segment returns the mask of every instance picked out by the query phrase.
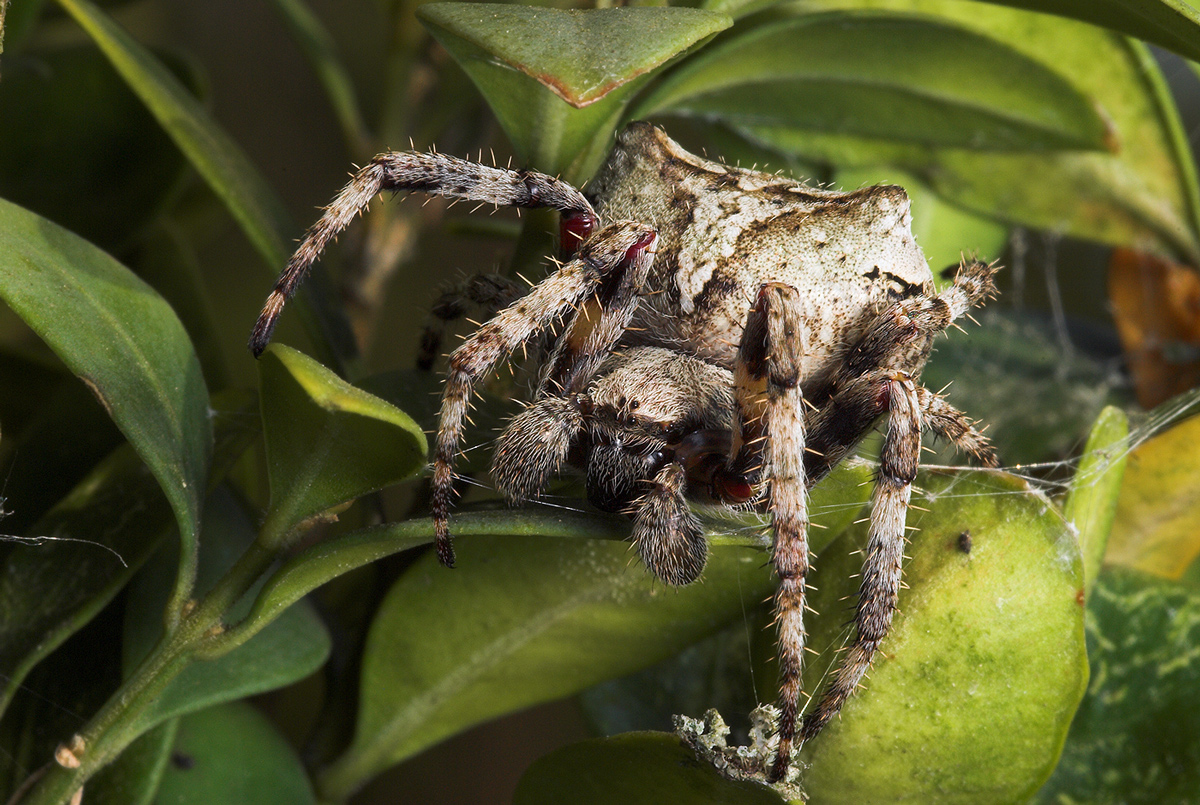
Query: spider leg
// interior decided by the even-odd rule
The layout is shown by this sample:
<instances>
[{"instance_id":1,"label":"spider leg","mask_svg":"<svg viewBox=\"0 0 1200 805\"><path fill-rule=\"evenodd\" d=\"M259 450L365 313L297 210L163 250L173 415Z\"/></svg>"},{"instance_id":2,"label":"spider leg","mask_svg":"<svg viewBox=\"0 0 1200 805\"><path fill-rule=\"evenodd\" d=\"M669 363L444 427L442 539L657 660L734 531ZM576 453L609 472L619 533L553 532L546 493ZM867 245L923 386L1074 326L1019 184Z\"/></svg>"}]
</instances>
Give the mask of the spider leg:
<instances>
[{"instance_id":1,"label":"spider leg","mask_svg":"<svg viewBox=\"0 0 1200 805\"><path fill-rule=\"evenodd\" d=\"M888 412L888 426L881 451L878 475L873 497L867 549L855 618L856 634L831 682L814 709L806 716L800 734L801 744L816 735L841 708L860 683L891 623L900 587L906 513L918 465L921 441L922 418L916 386L907 374L895 370L885 386Z\"/></svg>"},{"instance_id":2,"label":"spider leg","mask_svg":"<svg viewBox=\"0 0 1200 805\"><path fill-rule=\"evenodd\" d=\"M536 497L567 459L571 447L585 423L585 410L591 403L580 393L595 374L632 321L650 264L649 258L621 262L596 283L593 295L580 304L563 335L558 338L542 373L534 403L511 420L499 440L493 456L492 477L508 501L515 503ZM653 247L646 247L645 254L652 257Z\"/></svg>"},{"instance_id":3,"label":"spider leg","mask_svg":"<svg viewBox=\"0 0 1200 805\"><path fill-rule=\"evenodd\" d=\"M934 336L944 331L959 318L994 294L994 266L978 262L963 264L951 286L934 295L919 295L892 303L871 322L827 380L827 387L835 390L848 381L878 368L899 368L924 363L913 359L913 352L927 352Z\"/></svg>"},{"instance_id":4,"label":"spider leg","mask_svg":"<svg viewBox=\"0 0 1200 805\"><path fill-rule=\"evenodd\" d=\"M927 429L951 442L959 450L973 456L983 467L999 467L999 461L989 439L975 427L975 423L960 411L955 408L943 397L921 386L917 386L917 397L924 424Z\"/></svg>"},{"instance_id":5,"label":"spider leg","mask_svg":"<svg viewBox=\"0 0 1200 805\"><path fill-rule=\"evenodd\" d=\"M822 478L848 454L887 407L885 387L889 371L924 363L913 356L928 351L934 337L976 305L987 299L994 291L994 266L975 261L961 267L954 284L938 294L900 300L887 307L869 325L828 377L815 379L811 385L825 389L818 400L818 409L808 416L809 445L806 461L810 486ZM998 465L990 444L969 419L941 397L917 385L917 395L925 427L946 438L986 466Z\"/></svg>"},{"instance_id":6,"label":"spider leg","mask_svg":"<svg viewBox=\"0 0 1200 805\"><path fill-rule=\"evenodd\" d=\"M585 425L584 414L577 400L564 396L547 396L535 401L514 417L505 428L494 451L491 476L497 488L509 503L515 504L536 498L568 458L570 448Z\"/></svg>"},{"instance_id":7,"label":"spider leg","mask_svg":"<svg viewBox=\"0 0 1200 805\"><path fill-rule=\"evenodd\" d=\"M657 235L653 229L630 222L619 222L605 227L590 238L575 258L563 265L528 294L487 322L451 354L440 413L433 468L433 489L431 508L435 526L435 542L441 563L452 567L454 557L448 525L448 512L453 495L454 463L473 386L478 379L487 375L516 348L545 330L593 293L615 272L625 271L644 278L652 261Z\"/></svg>"},{"instance_id":8,"label":"spider leg","mask_svg":"<svg viewBox=\"0 0 1200 805\"><path fill-rule=\"evenodd\" d=\"M248 344L256 356L265 349L282 308L332 238L341 232L382 191L420 191L449 198L516 207L550 207L563 212L563 231L582 241L595 227L598 219L590 204L575 187L542 173L494 168L437 153L387 152L377 156L356 174L325 210L323 215L306 233L300 245L282 272L260 315Z\"/></svg>"},{"instance_id":9,"label":"spider leg","mask_svg":"<svg viewBox=\"0 0 1200 805\"><path fill-rule=\"evenodd\" d=\"M500 274L490 273L474 275L444 291L431 308L429 321L422 335L417 361L418 369L429 371L438 356L448 323L461 319L473 305L480 310L482 319L492 318L498 311L511 304L526 293L527 289L515 280Z\"/></svg>"},{"instance_id":10,"label":"spider leg","mask_svg":"<svg viewBox=\"0 0 1200 805\"><path fill-rule=\"evenodd\" d=\"M802 687L803 650L807 637L803 621L806 576L809 570L807 485L804 461L806 437L803 396L800 383L805 331L798 291L779 282L761 285L755 304L749 313L737 356L734 381L737 416L729 468L755 478L756 462L767 489L767 508L771 512L774 536L772 561L779 581L773 603L778 634L779 686L779 748L770 776L773 781L784 778L790 762Z\"/></svg>"},{"instance_id":11,"label":"spider leg","mask_svg":"<svg viewBox=\"0 0 1200 805\"><path fill-rule=\"evenodd\" d=\"M706 564L708 549L700 521L691 510L685 498L686 482L685 471L680 464L672 462L661 469L650 483L647 492L635 502L632 539L640 557L646 566L657 578L672 586L686 585L696 580Z\"/></svg>"}]
</instances>

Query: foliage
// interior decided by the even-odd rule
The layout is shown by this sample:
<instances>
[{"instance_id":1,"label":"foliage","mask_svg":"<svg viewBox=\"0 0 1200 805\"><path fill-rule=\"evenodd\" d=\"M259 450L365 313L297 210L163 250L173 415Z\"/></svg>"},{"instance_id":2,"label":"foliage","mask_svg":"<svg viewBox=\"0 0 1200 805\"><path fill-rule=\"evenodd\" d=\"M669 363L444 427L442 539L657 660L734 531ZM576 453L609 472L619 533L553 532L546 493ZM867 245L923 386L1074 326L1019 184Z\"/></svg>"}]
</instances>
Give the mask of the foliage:
<instances>
[{"instance_id":1,"label":"foliage","mask_svg":"<svg viewBox=\"0 0 1200 805\"><path fill-rule=\"evenodd\" d=\"M320 271L289 310L277 341L302 344L317 360L277 343L255 365L239 345L311 202L333 195L337 172L314 171L309 199L286 199L274 186L308 171L272 142L238 142L203 100L208 64L146 43L159 2L0 2L0 298L0 421L6 478L0 608L0 797L49 805L85 788L84 802L346 802L384 771L483 721L579 692L591 722L623 734L571 745L535 762L515 793L518 802L781 801L776 791L726 784L665 733L665 716L719 706L731 719L774 692L762 603L774 588L757 515L706 520L714 553L702 582L670 594L628 560L625 520L582 510L568 481L564 508L498 509L485 487L456 516L460 569L447 573L433 560L422 482L437 379L409 370L394 343L413 345L434 283L452 279L445 266L486 267L501 248L515 271L542 259L547 216L476 218L410 202L378 205L325 262L341 266L338 292ZM1200 190L1178 111L1147 42L1200 60L1200 14L1180 0L1025 0L987 5L954 0L724 0L584 8L383 1L343 4L356 29L297 0L272 0L278 27L312 68L279 80L319 86L328 105L301 104L302 130L338 129L330 162L344 166L408 139L450 151L512 150L516 162L585 182L627 120L650 117L692 148L848 186L891 180L910 189L917 233L935 270L972 252L990 260L1034 230L1122 249L1121 255L1195 267L1200 261ZM1175 716L1197 709L1191 615L1197 605L1194 419L1172 428L1195 398L1176 398L1131 431L1119 405L1133 405L1093 353L1060 347L1062 333L1004 302L977 327L940 345L926 381L958 379L954 402L989 423L1010 473L935 469L921 476L902 612L865 693L803 751L805 791L817 802L1149 801L1196 794L1200 724ZM813 491L814 549L818 553L810 688L841 644L871 468L852 460ZM1069 313L1102 319L1104 288L1094 262L1072 269ZM472 445L509 411L515 385L501 380L484 396ZM273 690L274 720L243 701ZM268 156L289 166L267 179L258 164Z\"/></svg>"}]
</instances>

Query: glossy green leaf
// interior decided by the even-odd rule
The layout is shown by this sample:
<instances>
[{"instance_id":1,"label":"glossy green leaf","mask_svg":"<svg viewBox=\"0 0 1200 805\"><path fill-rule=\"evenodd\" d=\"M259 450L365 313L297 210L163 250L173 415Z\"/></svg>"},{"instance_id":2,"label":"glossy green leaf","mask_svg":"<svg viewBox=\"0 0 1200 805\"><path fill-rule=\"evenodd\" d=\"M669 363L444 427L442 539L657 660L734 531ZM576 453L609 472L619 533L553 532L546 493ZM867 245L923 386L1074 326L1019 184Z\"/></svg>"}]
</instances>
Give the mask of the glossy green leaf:
<instances>
[{"instance_id":1,"label":"glossy green leaf","mask_svg":"<svg viewBox=\"0 0 1200 805\"><path fill-rule=\"evenodd\" d=\"M121 247L160 210L179 185L187 166L181 154L110 64L93 48L85 46L6 59L0 102L0 195L56 222L110 252Z\"/></svg>"},{"instance_id":2,"label":"glossy green leaf","mask_svg":"<svg viewBox=\"0 0 1200 805\"><path fill-rule=\"evenodd\" d=\"M711 765L697 760L694 752L672 734L639 732L575 743L551 753L532 764L519 782L513 801L514 805L546 805L569 802L579 805L630 805L668 803L675 805L779 805L786 801L771 789L755 783L726 781Z\"/></svg>"},{"instance_id":3,"label":"glossy green leaf","mask_svg":"<svg viewBox=\"0 0 1200 805\"><path fill-rule=\"evenodd\" d=\"M233 703L207 709L181 719L170 763L162 780L157 802L179 805L305 805L316 801L302 763L294 750L268 719L251 706L243 703Z\"/></svg>"},{"instance_id":4,"label":"glossy green leaf","mask_svg":"<svg viewBox=\"0 0 1200 805\"><path fill-rule=\"evenodd\" d=\"M327 630L308 602L302 602L285 610L250 640L217 659L193 661L137 716L136 729L143 732L168 719L291 684L317 670L327 659L331 644ZM208 500L197 578L197 595L202 595L230 568L257 536L247 513L228 491L218 490ZM130 590L123 647L125 672L129 675L162 635L162 613L171 581L174 558L164 554L149 565ZM234 624L246 612L253 599L253 591L224 620Z\"/></svg>"},{"instance_id":5,"label":"glossy green leaf","mask_svg":"<svg viewBox=\"0 0 1200 805\"><path fill-rule=\"evenodd\" d=\"M730 25L729 17L695 9L677 8L621 8L573 10L473 3L433 3L422 6L417 15L474 81L488 101L522 161L549 173L564 173L578 181L590 174L611 144L611 137L627 101L650 73L694 45Z\"/></svg>"},{"instance_id":6,"label":"glossy green leaf","mask_svg":"<svg viewBox=\"0 0 1200 805\"><path fill-rule=\"evenodd\" d=\"M0 546L5 554L0 566L0 665L4 670L4 687L0 697L1 713L32 668L97 614L110 601L171 530L173 516L155 478L131 448L125 445L98 466L57 506L27 531L32 543Z\"/></svg>"},{"instance_id":7,"label":"glossy green leaf","mask_svg":"<svg viewBox=\"0 0 1200 805\"><path fill-rule=\"evenodd\" d=\"M0 296L96 394L116 424L156 476L174 511L185 543L193 543L199 524L200 497L206 484L212 439L206 386L191 343L174 312L157 293L107 254L58 226L15 205L0 200Z\"/></svg>"},{"instance_id":8,"label":"glossy green leaf","mask_svg":"<svg viewBox=\"0 0 1200 805\"><path fill-rule=\"evenodd\" d=\"M127 748L114 763L104 768L87 783L88 805L153 805L174 745L179 721L175 719L164 723L142 736Z\"/></svg>"},{"instance_id":9,"label":"glossy green leaf","mask_svg":"<svg viewBox=\"0 0 1200 805\"><path fill-rule=\"evenodd\" d=\"M210 115L160 61L89 0L58 0L59 4L81 25L228 209L273 273L283 267L292 250L291 239L297 231L281 201L235 142L212 119ZM302 293L299 306L323 359L332 364L338 359L333 345L340 347L345 339L335 318L316 296Z\"/></svg>"},{"instance_id":10,"label":"glossy green leaf","mask_svg":"<svg viewBox=\"0 0 1200 805\"><path fill-rule=\"evenodd\" d=\"M336 506L411 477L425 464L426 438L418 426L402 411L338 378L335 374L297 351L274 344L259 360L264 430L272 501L263 528L263 539L273 545L293 531L300 524Z\"/></svg>"},{"instance_id":11,"label":"glossy green leaf","mask_svg":"<svg viewBox=\"0 0 1200 805\"><path fill-rule=\"evenodd\" d=\"M359 716L353 745L320 777L319 788L326 797L343 798L386 767L476 723L527 706L571 694L597 682L655 663L727 624L769 595L775 584L764 550L762 519L727 521L722 529L730 536L713 540L713 550L701 581L676 591L662 586L632 559L628 545L610 540L627 535L629 525L618 518L559 514L548 516L518 511L495 517L486 536L459 539L459 561L453 573L440 567L432 553L421 558L391 589L373 622L364 656ZM831 528L814 528L810 539L819 547L855 516L867 494L868 467L850 463L813 491L813 521ZM553 536L591 537L582 539L546 539Z\"/></svg>"},{"instance_id":12,"label":"glossy green leaf","mask_svg":"<svg viewBox=\"0 0 1200 805\"><path fill-rule=\"evenodd\" d=\"M1149 805L1193 801L1200 786L1200 658L1195 647L1200 644L1200 597L1193 588L1125 569L1103 571L1088 603L1088 637L1092 681L1070 731L1060 764L1033 801L1039 805L1086 803L1090 805Z\"/></svg>"},{"instance_id":13,"label":"glossy green leaf","mask_svg":"<svg viewBox=\"0 0 1200 805\"><path fill-rule=\"evenodd\" d=\"M930 803L1023 802L1042 784L1054 767L1088 678L1083 629L1083 574L1078 542L1060 513L1021 479L998 472L922 473L914 504L929 511L911 510L908 520L912 533L898 613L863 690L846 704L841 715L805 746L802 785L815 803L857 803L909 801ZM850 553L857 541L850 533L823 553L814 578L812 645L822 653L806 670L806 679L819 680L848 635L845 597L855 595L862 556Z\"/></svg>"},{"instance_id":14,"label":"glossy green leaf","mask_svg":"<svg viewBox=\"0 0 1200 805\"><path fill-rule=\"evenodd\" d=\"M1103 112L1110 131L1110 152L982 153L969 149L925 149L881 139L827 135L783 127L746 127L751 135L780 149L845 166L891 164L915 174L942 196L965 208L1008 222L1105 242L1180 255L1193 264L1200 262L1197 240L1198 201L1196 171L1177 113L1158 68L1145 46L1079 22L997 7L946 0L869 0L870 7L927 14L987 37L1059 73ZM861 8L868 0L815 0L806 6L818 9Z\"/></svg>"},{"instance_id":15,"label":"glossy green leaf","mask_svg":"<svg viewBox=\"0 0 1200 805\"><path fill-rule=\"evenodd\" d=\"M1179 579L1200 553L1200 459L1196 447L1200 434L1200 417L1193 416L1135 448L1132 452L1121 489L1105 561L1171 579Z\"/></svg>"},{"instance_id":16,"label":"glossy green leaf","mask_svg":"<svg viewBox=\"0 0 1200 805\"><path fill-rule=\"evenodd\" d=\"M714 117L742 126L783 126L818 132L880 138L896 142L993 150L1104 149L1108 133L1104 120L1087 98L1051 69L1000 41L932 18L864 11L795 16L753 27L694 57L668 77L636 108L635 117L667 113ZM962 70L969 65L971 79L964 82Z\"/></svg>"},{"instance_id":17,"label":"glossy green leaf","mask_svg":"<svg viewBox=\"0 0 1200 805\"><path fill-rule=\"evenodd\" d=\"M1105 408L1097 419L1090 433L1063 508L1064 517L1077 531L1084 563L1085 591L1089 593L1098 576L1114 521L1129 451L1129 428L1127 415L1119 409L1111 406Z\"/></svg>"},{"instance_id":18,"label":"glossy green leaf","mask_svg":"<svg viewBox=\"0 0 1200 805\"><path fill-rule=\"evenodd\" d=\"M1170 49L1192 60L1200 59L1200 13L1194 5L1186 0L990 0L1005 5L1073 18L1104 27Z\"/></svg>"},{"instance_id":19,"label":"glossy green leaf","mask_svg":"<svg viewBox=\"0 0 1200 805\"><path fill-rule=\"evenodd\" d=\"M987 0L996 4L1077 19L1162 46L1193 60L1200 59L1200 16L1194 6L1185 0ZM708 0L701 5L710 10L739 17L780 4L782 0Z\"/></svg>"}]
</instances>

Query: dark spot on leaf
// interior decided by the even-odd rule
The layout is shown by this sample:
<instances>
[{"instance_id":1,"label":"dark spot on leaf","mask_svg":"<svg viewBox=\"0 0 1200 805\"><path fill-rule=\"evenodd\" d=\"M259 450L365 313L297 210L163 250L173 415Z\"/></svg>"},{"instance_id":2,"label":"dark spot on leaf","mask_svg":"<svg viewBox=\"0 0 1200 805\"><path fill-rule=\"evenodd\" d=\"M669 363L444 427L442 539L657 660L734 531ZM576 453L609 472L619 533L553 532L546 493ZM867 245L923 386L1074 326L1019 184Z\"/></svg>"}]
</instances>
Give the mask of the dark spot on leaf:
<instances>
[{"instance_id":1,"label":"dark spot on leaf","mask_svg":"<svg viewBox=\"0 0 1200 805\"><path fill-rule=\"evenodd\" d=\"M171 763L176 768L184 771L191 770L195 765L195 761L194 757L188 754L180 752L176 752L171 754Z\"/></svg>"}]
</instances>

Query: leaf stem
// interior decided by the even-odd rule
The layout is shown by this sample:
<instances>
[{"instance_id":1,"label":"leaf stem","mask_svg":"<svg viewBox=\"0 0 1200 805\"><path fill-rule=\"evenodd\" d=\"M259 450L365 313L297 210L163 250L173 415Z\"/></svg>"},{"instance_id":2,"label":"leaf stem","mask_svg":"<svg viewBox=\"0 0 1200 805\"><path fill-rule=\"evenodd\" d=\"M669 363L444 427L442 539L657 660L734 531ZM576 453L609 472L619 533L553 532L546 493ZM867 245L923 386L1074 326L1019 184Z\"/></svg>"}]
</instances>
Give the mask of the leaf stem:
<instances>
[{"instance_id":1,"label":"leaf stem","mask_svg":"<svg viewBox=\"0 0 1200 805\"><path fill-rule=\"evenodd\" d=\"M155 648L72 741L73 769L56 762L33 789L22 805L59 805L69 799L92 775L112 761L146 730L147 725L138 720L171 681L193 661L205 658L210 644L218 644L225 631L223 617L275 560L276 554L256 540L201 602L190 608L186 607L175 631L166 633Z\"/></svg>"}]
</instances>

